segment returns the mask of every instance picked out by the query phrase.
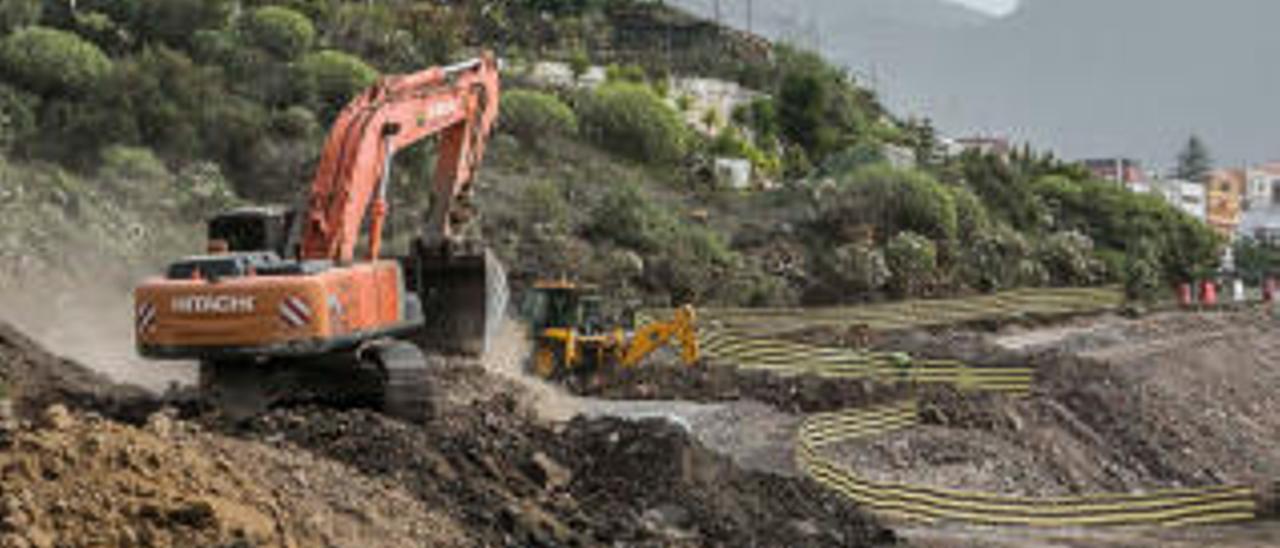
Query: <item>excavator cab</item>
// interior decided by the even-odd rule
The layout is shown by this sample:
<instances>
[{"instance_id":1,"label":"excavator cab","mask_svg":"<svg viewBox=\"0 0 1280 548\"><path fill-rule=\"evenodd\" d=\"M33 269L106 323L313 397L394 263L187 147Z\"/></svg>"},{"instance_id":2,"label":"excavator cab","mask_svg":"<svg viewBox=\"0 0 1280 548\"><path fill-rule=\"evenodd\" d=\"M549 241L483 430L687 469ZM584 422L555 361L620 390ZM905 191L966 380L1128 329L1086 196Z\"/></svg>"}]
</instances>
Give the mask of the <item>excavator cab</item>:
<instances>
[{"instance_id":1,"label":"excavator cab","mask_svg":"<svg viewBox=\"0 0 1280 548\"><path fill-rule=\"evenodd\" d=\"M291 209L275 206L264 207L244 207L225 212L214 217L208 221L207 236L212 248L214 242L221 242L227 252L244 252L267 251L275 252L279 257L290 257L296 255L290 248L291 233L297 213Z\"/></svg>"}]
</instances>

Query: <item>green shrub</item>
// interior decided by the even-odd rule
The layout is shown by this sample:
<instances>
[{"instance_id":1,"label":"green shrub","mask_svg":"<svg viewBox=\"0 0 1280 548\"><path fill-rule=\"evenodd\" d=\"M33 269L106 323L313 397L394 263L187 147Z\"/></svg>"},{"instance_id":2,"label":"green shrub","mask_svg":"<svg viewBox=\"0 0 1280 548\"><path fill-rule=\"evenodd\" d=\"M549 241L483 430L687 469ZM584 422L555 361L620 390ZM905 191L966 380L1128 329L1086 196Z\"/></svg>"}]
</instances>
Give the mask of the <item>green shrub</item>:
<instances>
[{"instance_id":1,"label":"green shrub","mask_svg":"<svg viewBox=\"0 0 1280 548\"><path fill-rule=\"evenodd\" d=\"M933 243L922 235L907 231L901 233L890 239L885 249L885 258L892 275L889 286L898 297L911 297L924 295L933 284L936 277L937 251Z\"/></svg>"},{"instance_id":2,"label":"green shrub","mask_svg":"<svg viewBox=\"0 0 1280 548\"><path fill-rule=\"evenodd\" d=\"M591 61L585 49L581 48L577 48L572 51L569 60L569 65L575 81L581 78L591 67Z\"/></svg>"},{"instance_id":3,"label":"green shrub","mask_svg":"<svg viewBox=\"0 0 1280 548\"><path fill-rule=\"evenodd\" d=\"M284 60L293 60L310 49L314 41L316 32L311 20L305 15L293 10L278 6L267 6L253 10L240 20L240 29L249 44L266 50Z\"/></svg>"},{"instance_id":4,"label":"green shrub","mask_svg":"<svg viewBox=\"0 0 1280 548\"><path fill-rule=\"evenodd\" d=\"M322 24L331 16L333 11L338 4L332 0L251 0L245 4L255 7L265 5L277 5L295 11L304 15L310 20Z\"/></svg>"},{"instance_id":5,"label":"green shrub","mask_svg":"<svg viewBox=\"0 0 1280 548\"><path fill-rule=\"evenodd\" d=\"M856 243L846 245L836 248L833 255L836 274L842 286L861 293L870 293L879 291L885 287L892 275L887 261L883 252L873 247L863 244Z\"/></svg>"},{"instance_id":6,"label":"green shrub","mask_svg":"<svg viewBox=\"0 0 1280 548\"><path fill-rule=\"evenodd\" d=\"M169 195L165 191L172 182L173 178L170 172L151 150L143 147L132 147L115 145L102 150L102 164L98 172L99 177L118 194L138 204L152 203L157 196Z\"/></svg>"},{"instance_id":7,"label":"green shrub","mask_svg":"<svg viewBox=\"0 0 1280 548\"><path fill-rule=\"evenodd\" d=\"M641 84L648 82L648 76L643 67L634 64L622 65L611 64L606 69L606 80L609 82L615 82Z\"/></svg>"},{"instance_id":8,"label":"green shrub","mask_svg":"<svg viewBox=\"0 0 1280 548\"><path fill-rule=\"evenodd\" d=\"M36 130L38 106L40 102L37 96L0 83L0 151L10 151L17 144L23 141Z\"/></svg>"},{"instance_id":9,"label":"green shrub","mask_svg":"<svg viewBox=\"0 0 1280 548\"><path fill-rule=\"evenodd\" d=\"M754 99L751 103L736 106L732 114L733 120L737 123L751 129L758 139L767 140L775 138L780 134L780 123L778 113L773 99L767 98Z\"/></svg>"},{"instance_id":10,"label":"green shrub","mask_svg":"<svg viewBox=\"0 0 1280 548\"><path fill-rule=\"evenodd\" d=\"M270 124L271 130L277 135L288 138L303 139L319 135L322 130L314 113L302 106L294 105L272 114Z\"/></svg>"},{"instance_id":11,"label":"green shrub","mask_svg":"<svg viewBox=\"0 0 1280 548\"><path fill-rule=\"evenodd\" d=\"M579 116L583 131L587 137L607 150L643 162L654 164L674 163L684 157L688 144L687 129L677 114L647 86L628 83L611 83L600 87L579 103Z\"/></svg>"},{"instance_id":12,"label":"green shrub","mask_svg":"<svg viewBox=\"0 0 1280 548\"><path fill-rule=\"evenodd\" d=\"M42 11L43 0L0 0L0 34L6 34L17 29L35 24L39 22Z\"/></svg>"},{"instance_id":13,"label":"green shrub","mask_svg":"<svg viewBox=\"0 0 1280 548\"><path fill-rule=\"evenodd\" d=\"M565 198L560 185L552 181L539 181L528 184L522 190L519 203L525 223L547 225L557 230L562 230L568 227L570 220L570 206Z\"/></svg>"},{"instance_id":14,"label":"green shrub","mask_svg":"<svg viewBox=\"0 0 1280 548\"><path fill-rule=\"evenodd\" d=\"M671 231L675 221L668 212L657 204L636 183L624 182L612 186L592 213L589 229L591 235L605 238L619 245L644 252L654 252L660 248Z\"/></svg>"},{"instance_id":15,"label":"green shrub","mask_svg":"<svg viewBox=\"0 0 1280 548\"><path fill-rule=\"evenodd\" d=\"M339 51L326 50L305 55L294 67L295 86L302 99L312 104L314 110L320 113L322 120L332 120L345 104L370 85L377 79L378 73L361 59Z\"/></svg>"},{"instance_id":16,"label":"green shrub","mask_svg":"<svg viewBox=\"0 0 1280 548\"><path fill-rule=\"evenodd\" d=\"M82 94L96 87L112 70L112 62L97 46L80 38L75 34L59 30L41 27L28 27L16 31L0 42L0 68L9 79L30 90L42 94Z\"/></svg>"},{"instance_id":17,"label":"green shrub","mask_svg":"<svg viewBox=\"0 0 1280 548\"><path fill-rule=\"evenodd\" d=\"M1032 248L1023 236L1006 225L1001 224L994 228L981 230L964 240L965 244L960 251L960 273L962 281L969 287L986 292L993 292L1010 289L1021 285L1036 282L1034 273L1027 274L1024 269L1029 268L1026 263L1031 257Z\"/></svg>"},{"instance_id":18,"label":"green shrub","mask_svg":"<svg viewBox=\"0 0 1280 548\"><path fill-rule=\"evenodd\" d=\"M182 202L179 207L186 218L204 218L233 207L238 201L231 186L215 163L209 162L196 162L185 167L176 177L177 186L180 192Z\"/></svg>"},{"instance_id":19,"label":"green shrub","mask_svg":"<svg viewBox=\"0 0 1280 548\"><path fill-rule=\"evenodd\" d=\"M336 11L326 27L325 40L328 47L346 52L364 59L376 60L381 67L403 72L421 70L421 62L417 55L413 34L400 28L400 10L387 2L343 2Z\"/></svg>"},{"instance_id":20,"label":"green shrub","mask_svg":"<svg viewBox=\"0 0 1280 548\"><path fill-rule=\"evenodd\" d=\"M1065 231L1050 235L1040 244L1037 254L1040 263L1043 264L1049 275L1050 283L1061 286L1091 285L1100 282L1104 274L1102 265L1094 256L1093 241L1086 235L1073 231Z\"/></svg>"},{"instance_id":21,"label":"green shrub","mask_svg":"<svg viewBox=\"0 0 1280 548\"><path fill-rule=\"evenodd\" d=\"M221 28L226 25L238 2L231 0L142 0L132 15L112 16L116 21L127 22L136 29L142 42L158 41L177 47L187 47L197 31L203 29ZM126 6L129 2L115 2Z\"/></svg>"},{"instance_id":22,"label":"green shrub","mask_svg":"<svg viewBox=\"0 0 1280 548\"><path fill-rule=\"evenodd\" d=\"M520 90L506 92L501 101L501 110L500 127L505 131L515 136L527 145L532 145L547 137L554 136L570 136L576 134L578 130L577 116L569 106L553 95L534 91Z\"/></svg>"},{"instance_id":23,"label":"green shrub","mask_svg":"<svg viewBox=\"0 0 1280 548\"><path fill-rule=\"evenodd\" d=\"M716 288L723 284L736 261L736 256L719 234L703 226L671 223L667 227L667 234L660 240L657 265L653 272L658 286L668 289L672 298L672 304L701 302L715 292Z\"/></svg>"},{"instance_id":24,"label":"green shrub","mask_svg":"<svg viewBox=\"0 0 1280 548\"><path fill-rule=\"evenodd\" d=\"M1163 287L1159 261L1150 242L1137 242L1124 257L1124 285L1126 297L1131 301L1142 303L1150 303L1157 299Z\"/></svg>"},{"instance_id":25,"label":"green shrub","mask_svg":"<svg viewBox=\"0 0 1280 548\"><path fill-rule=\"evenodd\" d=\"M781 171L781 162L775 155L767 154L742 137L738 130L733 126L728 126L723 130L712 140L710 149L711 153L719 156L741 158L749 160L755 170L766 176L777 176Z\"/></svg>"},{"instance_id":26,"label":"green shrub","mask_svg":"<svg viewBox=\"0 0 1280 548\"><path fill-rule=\"evenodd\" d=\"M987 230L991 222L986 207L976 195L966 187L952 186L954 187L946 187L950 193L955 205L957 224L957 235L963 240L968 241Z\"/></svg>"},{"instance_id":27,"label":"green shrub","mask_svg":"<svg viewBox=\"0 0 1280 548\"><path fill-rule=\"evenodd\" d=\"M859 144L845 148L828 156L820 167L820 173L826 175L838 175L850 173L862 168L888 162L881 147L874 143L859 143Z\"/></svg>"},{"instance_id":28,"label":"green shrub","mask_svg":"<svg viewBox=\"0 0 1280 548\"><path fill-rule=\"evenodd\" d=\"M823 223L834 233L846 233L860 225L873 224L881 238L888 238L902 231L911 231L939 241L952 241L957 235L957 218L955 202L951 192L926 173L913 170L901 170L882 164L861 168L840 178L833 197L824 200L820 206Z\"/></svg>"},{"instance_id":29,"label":"green shrub","mask_svg":"<svg viewBox=\"0 0 1280 548\"><path fill-rule=\"evenodd\" d=\"M1172 283L1188 280L1198 271L1215 268L1224 243L1222 238L1203 222L1183 212L1156 196L1136 194L1107 181L1072 179L1069 175L1055 174L1036 179L1031 187L1058 231L1078 231L1091 238L1099 250L1109 250L1113 253L1124 253L1133 242L1146 241L1155 248L1154 255L1165 280Z\"/></svg>"}]
</instances>

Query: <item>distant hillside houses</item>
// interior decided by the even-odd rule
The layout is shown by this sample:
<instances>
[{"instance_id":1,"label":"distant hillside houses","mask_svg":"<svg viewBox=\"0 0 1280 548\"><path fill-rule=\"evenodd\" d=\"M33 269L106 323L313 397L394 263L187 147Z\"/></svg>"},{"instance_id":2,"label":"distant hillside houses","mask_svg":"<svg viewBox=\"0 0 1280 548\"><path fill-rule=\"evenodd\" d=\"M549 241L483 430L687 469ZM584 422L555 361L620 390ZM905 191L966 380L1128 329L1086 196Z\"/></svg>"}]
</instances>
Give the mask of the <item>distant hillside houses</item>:
<instances>
[{"instance_id":1,"label":"distant hillside houses","mask_svg":"<svg viewBox=\"0 0 1280 548\"><path fill-rule=\"evenodd\" d=\"M1243 215L1237 231L1238 236L1254 239L1266 243L1276 245L1280 244L1280 164L1267 164L1245 169L1245 178L1247 182L1247 191L1242 203Z\"/></svg>"},{"instance_id":2,"label":"distant hillside houses","mask_svg":"<svg viewBox=\"0 0 1280 548\"><path fill-rule=\"evenodd\" d=\"M1111 181L1124 186L1134 192L1155 194L1186 213L1205 222L1229 240L1248 238L1275 245L1280 245L1280 162L1242 168L1215 169L1204 181L1188 181L1166 176L1146 169L1136 159L1121 158L1092 158L1081 160L1080 164L1100 179Z\"/></svg>"}]
</instances>

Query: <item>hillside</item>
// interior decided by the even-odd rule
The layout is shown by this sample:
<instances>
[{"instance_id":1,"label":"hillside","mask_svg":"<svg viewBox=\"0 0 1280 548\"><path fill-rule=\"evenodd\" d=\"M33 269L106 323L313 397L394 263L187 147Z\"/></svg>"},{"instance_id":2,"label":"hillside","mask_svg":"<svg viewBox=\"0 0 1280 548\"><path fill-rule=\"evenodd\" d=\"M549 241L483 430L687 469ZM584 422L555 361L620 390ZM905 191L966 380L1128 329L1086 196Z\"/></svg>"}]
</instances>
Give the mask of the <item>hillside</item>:
<instances>
[{"instance_id":1,"label":"hillside","mask_svg":"<svg viewBox=\"0 0 1280 548\"><path fill-rule=\"evenodd\" d=\"M0 44L0 108L9 120L0 143L18 174L30 191L21 209L48 208L76 215L80 193L122 213L89 217L81 232L107 235L106 256L134 277L181 248L197 252L203 244L189 236L122 249L119 224L134 211L167 212L132 221L131 231L177 237L223 206L249 202L295 203L305 188L328 124L348 98L381 75L466 58L482 48L497 48L507 65L500 128L479 178L482 232L521 282L575 271L631 306L664 306L683 301L742 306L816 304L969 293L1025 286L1130 282L1135 290L1190 277L1213 263L1219 243L1203 228L1158 201L1127 195L1052 157L1027 149L1009 158L938 155L930 122L896 117L857 79L812 53L733 32L661 5L630 1L543 4L532 0L450 6L427 2L257 2L240 11L222 0L44 3L32 0L7 4L7 33ZM433 149L427 145L398 155L394 172L392 240L403 247L421 219ZM976 24L972 13L917 2L889 14L895 20L929 19L949 28ZM40 246L12 242L6 252L42 268L24 267L27 278L78 271ZM730 189L712 173L716 158L744 158L754 171L751 185L777 187L768 193ZM538 76L538 67L550 60L605 79L550 82ZM56 216L20 216L15 231L57 233ZM741 85L749 97L727 105L696 90ZM51 192L43 177L81 181L64 192ZM720 78L687 85L688 77Z\"/></svg>"}]
</instances>

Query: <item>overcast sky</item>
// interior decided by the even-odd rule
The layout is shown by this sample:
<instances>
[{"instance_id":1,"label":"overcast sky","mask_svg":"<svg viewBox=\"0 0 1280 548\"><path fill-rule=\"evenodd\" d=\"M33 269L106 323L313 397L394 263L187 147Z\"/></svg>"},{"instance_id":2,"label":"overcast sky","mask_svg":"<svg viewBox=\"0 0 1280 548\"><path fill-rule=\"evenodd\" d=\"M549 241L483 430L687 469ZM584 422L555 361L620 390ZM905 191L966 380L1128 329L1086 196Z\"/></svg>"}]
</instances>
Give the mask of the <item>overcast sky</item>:
<instances>
[{"instance_id":1,"label":"overcast sky","mask_svg":"<svg viewBox=\"0 0 1280 548\"><path fill-rule=\"evenodd\" d=\"M966 5L970 7L996 15L1006 15L1014 10L1018 4L1018 0L947 0L956 3Z\"/></svg>"}]
</instances>

